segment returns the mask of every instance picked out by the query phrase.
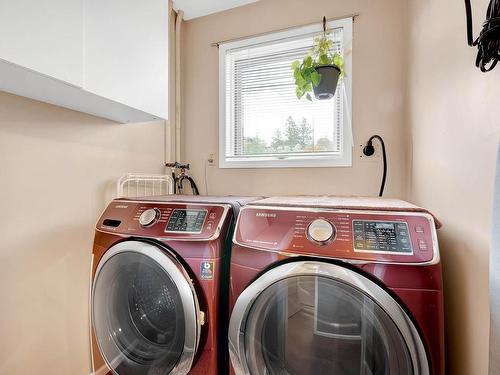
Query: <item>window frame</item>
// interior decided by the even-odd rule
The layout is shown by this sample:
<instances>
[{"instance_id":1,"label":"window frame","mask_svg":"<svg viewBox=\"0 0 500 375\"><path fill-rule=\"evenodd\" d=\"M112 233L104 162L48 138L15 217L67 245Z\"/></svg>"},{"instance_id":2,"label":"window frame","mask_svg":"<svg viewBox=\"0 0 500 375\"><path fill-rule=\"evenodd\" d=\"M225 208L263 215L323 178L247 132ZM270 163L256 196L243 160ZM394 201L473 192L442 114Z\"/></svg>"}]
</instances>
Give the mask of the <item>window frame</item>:
<instances>
[{"instance_id":1,"label":"window frame","mask_svg":"<svg viewBox=\"0 0 500 375\"><path fill-rule=\"evenodd\" d=\"M342 127L342 151L340 155L288 155L267 155L234 157L226 158L226 56L229 50L267 43L312 33L322 33L322 23L299 27L243 39L219 44L219 168L278 168L301 167L352 167L352 149L353 145L352 136L352 52L346 53L344 57L344 64L345 72L344 83L345 91ZM328 27L332 29L342 27L343 31L344 48L352 42L352 18L345 18L327 22Z\"/></svg>"}]
</instances>

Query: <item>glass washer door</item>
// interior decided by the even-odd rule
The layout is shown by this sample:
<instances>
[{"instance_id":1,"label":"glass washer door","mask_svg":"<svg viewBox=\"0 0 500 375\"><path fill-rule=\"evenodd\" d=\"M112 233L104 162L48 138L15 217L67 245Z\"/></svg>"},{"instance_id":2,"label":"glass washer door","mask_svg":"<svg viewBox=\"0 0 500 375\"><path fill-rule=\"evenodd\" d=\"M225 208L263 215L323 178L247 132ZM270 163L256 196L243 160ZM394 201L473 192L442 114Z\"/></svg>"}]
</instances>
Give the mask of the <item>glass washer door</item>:
<instances>
[{"instance_id":1,"label":"glass washer door","mask_svg":"<svg viewBox=\"0 0 500 375\"><path fill-rule=\"evenodd\" d=\"M160 375L170 374L183 375L189 372L198 346L200 333L199 304L192 284L188 275L182 266L168 250L148 243L137 241L124 241L110 248L99 262L94 279L92 294L92 322L99 349L107 365L117 375Z\"/></svg>"},{"instance_id":2,"label":"glass washer door","mask_svg":"<svg viewBox=\"0 0 500 375\"><path fill-rule=\"evenodd\" d=\"M388 293L364 276L340 266L322 262L307 261L287 263L265 273L250 285L238 298L230 320L229 341L231 360L237 375L303 375L314 374L329 375L429 375L429 368L426 353L419 335L406 313Z\"/></svg>"}]
</instances>

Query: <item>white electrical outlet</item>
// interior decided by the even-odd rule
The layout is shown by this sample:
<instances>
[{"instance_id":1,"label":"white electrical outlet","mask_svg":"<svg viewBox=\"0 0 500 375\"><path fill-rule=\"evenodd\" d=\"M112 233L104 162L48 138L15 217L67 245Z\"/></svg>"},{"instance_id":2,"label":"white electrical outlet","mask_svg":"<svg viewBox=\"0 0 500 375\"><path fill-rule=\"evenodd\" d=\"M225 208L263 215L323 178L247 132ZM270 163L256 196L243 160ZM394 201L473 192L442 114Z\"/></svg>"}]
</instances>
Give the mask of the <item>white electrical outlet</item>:
<instances>
[{"instance_id":1,"label":"white electrical outlet","mask_svg":"<svg viewBox=\"0 0 500 375\"><path fill-rule=\"evenodd\" d=\"M215 166L215 155L214 153L210 153L208 156L207 160L207 164L210 166Z\"/></svg>"}]
</instances>

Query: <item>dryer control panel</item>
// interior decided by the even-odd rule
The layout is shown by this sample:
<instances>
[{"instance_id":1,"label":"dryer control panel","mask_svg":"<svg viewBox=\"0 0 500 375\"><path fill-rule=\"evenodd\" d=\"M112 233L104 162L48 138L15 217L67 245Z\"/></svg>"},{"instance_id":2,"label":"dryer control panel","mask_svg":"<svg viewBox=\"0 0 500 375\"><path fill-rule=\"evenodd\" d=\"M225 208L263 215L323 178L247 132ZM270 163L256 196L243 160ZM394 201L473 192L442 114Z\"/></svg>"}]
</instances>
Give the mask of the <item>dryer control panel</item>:
<instances>
[{"instance_id":1,"label":"dryer control panel","mask_svg":"<svg viewBox=\"0 0 500 375\"><path fill-rule=\"evenodd\" d=\"M170 202L162 202L115 200L108 207L97 224L96 229L107 232L125 234L129 236L135 236L163 238L196 239L207 239L216 238L230 207L224 204L216 205L192 203Z\"/></svg>"},{"instance_id":2,"label":"dryer control panel","mask_svg":"<svg viewBox=\"0 0 500 375\"><path fill-rule=\"evenodd\" d=\"M423 263L430 262L438 256L436 231L433 217L427 213L413 212L384 212L361 210L343 210L306 208L255 206L247 206L241 212L235 232L234 242L240 245L267 250L303 255L319 256L357 260L404 263Z\"/></svg>"}]
</instances>

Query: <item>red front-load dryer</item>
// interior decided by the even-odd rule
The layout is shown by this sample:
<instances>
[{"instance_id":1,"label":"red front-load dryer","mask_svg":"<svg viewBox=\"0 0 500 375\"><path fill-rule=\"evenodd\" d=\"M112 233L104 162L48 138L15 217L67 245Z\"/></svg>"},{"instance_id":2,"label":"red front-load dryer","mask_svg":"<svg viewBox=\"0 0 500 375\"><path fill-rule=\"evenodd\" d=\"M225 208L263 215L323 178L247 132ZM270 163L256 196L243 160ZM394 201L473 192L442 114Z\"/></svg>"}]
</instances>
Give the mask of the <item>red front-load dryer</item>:
<instances>
[{"instance_id":1,"label":"red front-load dryer","mask_svg":"<svg viewBox=\"0 0 500 375\"><path fill-rule=\"evenodd\" d=\"M232 372L237 374L366 375L444 375L444 337L442 280L435 218L425 210L399 200L321 197L268 198L253 202L241 211L235 230L230 270L230 309L229 342Z\"/></svg>"},{"instance_id":2,"label":"red front-load dryer","mask_svg":"<svg viewBox=\"0 0 500 375\"><path fill-rule=\"evenodd\" d=\"M97 223L92 262L91 307L91 345L93 373L111 375L180 375L189 374L206 375L225 374L228 368L227 347L227 293L229 254L235 218L241 206L253 198L172 196L136 199L118 199L111 202Z\"/></svg>"}]
</instances>

